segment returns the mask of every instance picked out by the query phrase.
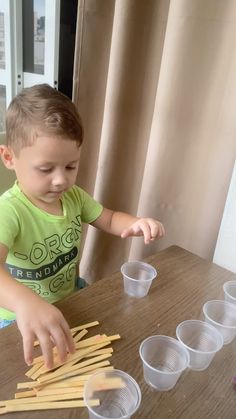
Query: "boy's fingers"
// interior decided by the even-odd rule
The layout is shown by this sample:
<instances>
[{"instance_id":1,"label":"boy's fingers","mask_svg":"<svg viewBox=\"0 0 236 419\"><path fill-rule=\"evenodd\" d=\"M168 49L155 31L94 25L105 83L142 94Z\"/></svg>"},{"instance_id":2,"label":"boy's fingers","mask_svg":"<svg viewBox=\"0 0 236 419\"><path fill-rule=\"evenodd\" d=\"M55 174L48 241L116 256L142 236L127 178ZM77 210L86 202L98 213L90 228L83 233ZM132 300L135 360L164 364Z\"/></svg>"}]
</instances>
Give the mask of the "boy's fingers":
<instances>
[{"instance_id":1,"label":"boy's fingers","mask_svg":"<svg viewBox=\"0 0 236 419\"><path fill-rule=\"evenodd\" d=\"M65 337L68 351L71 353L74 353L76 348L75 349L75 345L72 334L71 333L68 323L63 319L62 323L62 327Z\"/></svg>"},{"instance_id":2,"label":"boy's fingers","mask_svg":"<svg viewBox=\"0 0 236 419\"><path fill-rule=\"evenodd\" d=\"M130 229L125 229L121 234L121 238L125 238L129 236L130 234Z\"/></svg>"},{"instance_id":3,"label":"boy's fingers","mask_svg":"<svg viewBox=\"0 0 236 419\"><path fill-rule=\"evenodd\" d=\"M49 334L44 332L41 332L41 333L37 335L40 345L42 353L46 367L50 369L51 368L53 367L53 350L52 352L53 346L52 341Z\"/></svg>"},{"instance_id":4,"label":"boy's fingers","mask_svg":"<svg viewBox=\"0 0 236 419\"><path fill-rule=\"evenodd\" d=\"M160 225L154 224L151 227L151 240L153 240L162 234L161 231Z\"/></svg>"},{"instance_id":5,"label":"boy's fingers","mask_svg":"<svg viewBox=\"0 0 236 419\"><path fill-rule=\"evenodd\" d=\"M123 231L121 235L122 238L125 238L129 236L136 235L140 235L142 234L142 230L139 225L140 224L136 223L134 224L128 228Z\"/></svg>"},{"instance_id":6,"label":"boy's fingers","mask_svg":"<svg viewBox=\"0 0 236 419\"><path fill-rule=\"evenodd\" d=\"M144 222L139 222L139 226L143 234L144 238L145 245L146 243L147 245L150 241L151 237L151 232L150 228L148 224Z\"/></svg>"},{"instance_id":7,"label":"boy's fingers","mask_svg":"<svg viewBox=\"0 0 236 419\"><path fill-rule=\"evenodd\" d=\"M160 237L163 237L165 235L165 231L164 227L160 222L160 235L159 233Z\"/></svg>"},{"instance_id":8,"label":"boy's fingers","mask_svg":"<svg viewBox=\"0 0 236 419\"><path fill-rule=\"evenodd\" d=\"M33 361L33 357L34 343L35 338L34 333L29 333L23 336L23 346L24 358L27 365L31 365Z\"/></svg>"},{"instance_id":9,"label":"boy's fingers","mask_svg":"<svg viewBox=\"0 0 236 419\"><path fill-rule=\"evenodd\" d=\"M63 330L60 328L56 330L53 335L53 340L57 349L58 354L61 362L65 362L65 361L67 357L67 346L66 337Z\"/></svg>"},{"instance_id":10,"label":"boy's fingers","mask_svg":"<svg viewBox=\"0 0 236 419\"><path fill-rule=\"evenodd\" d=\"M159 238L164 236L165 235L165 231L163 226L162 223L150 219L142 220L140 219L139 221L123 231L121 235L122 238L125 238L129 236L136 235L136 236L143 235L145 244L147 244L159 237Z\"/></svg>"},{"instance_id":11,"label":"boy's fingers","mask_svg":"<svg viewBox=\"0 0 236 419\"><path fill-rule=\"evenodd\" d=\"M54 342L57 347L58 352L61 362L65 361L67 357L67 352L74 353L75 351L75 346L73 338L71 332L67 323L63 318L60 324L60 328L56 330L56 334L54 331L53 338Z\"/></svg>"},{"instance_id":12,"label":"boy's fingers","mask_svg":"<svg viewBox=\"0 0 236 419\"><path fill-rule=\"evenodd\" d=\"M163 237L165 233L164 228L162 224L163 223L157 223L159 224L155 224L151 226L151 234L152 240L159 237Z\"/></svg>"}]
</instances>

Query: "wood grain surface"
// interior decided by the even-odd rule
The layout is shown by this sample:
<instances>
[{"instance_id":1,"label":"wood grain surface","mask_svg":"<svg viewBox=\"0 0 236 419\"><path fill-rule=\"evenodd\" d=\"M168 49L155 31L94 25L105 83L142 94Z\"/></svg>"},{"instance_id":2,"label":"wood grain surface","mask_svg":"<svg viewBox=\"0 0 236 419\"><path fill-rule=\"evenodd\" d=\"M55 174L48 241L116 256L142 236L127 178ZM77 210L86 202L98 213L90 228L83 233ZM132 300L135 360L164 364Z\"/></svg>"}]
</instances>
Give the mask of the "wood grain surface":
<instances>
[{"instance_id":1,"label":"wood grain surface","mask_svg":"<svg viewBox=\"0 0 236 419\"><path fill-rule=\"evenodd\" d=\"M64 314L71 327L98 320L100 324L90 330L90 336L96 333L121 334L121 339L113 343L112 365L132 375L140 385L142 396L141 406L132 418L169 419L236 419L236 391L232 382L232 378L236 373L236 339L230 344L223 347L221 351L217 353L213 361L206 371L199 372L186 370L182 375L174 388L167 392L158 392L149 387L143 379L142 365L139 355L139 347L142 340L151 335L161 334L175 337L175 331L178 324L182 321L188 319L203 319L202 306L209 299L224 299L222 285L228 280L236 280L236 275L177 246L172 246L145 260L150 263L158 270L158 275L154 282L147 297L138 299L124 295L122 277L120 273L115 274L96 283L57 304ZM9 399L13 397L18 382L27 381L25 373L29 367L24 364L21 337L15 324L7 328L0 330L0 400ZM87 408L74 408L72 409L13 413L9 413L1 417L8 419L42 419L48 416L52 419L62 419L88 418Z\"/></svg>"}]
</instances>

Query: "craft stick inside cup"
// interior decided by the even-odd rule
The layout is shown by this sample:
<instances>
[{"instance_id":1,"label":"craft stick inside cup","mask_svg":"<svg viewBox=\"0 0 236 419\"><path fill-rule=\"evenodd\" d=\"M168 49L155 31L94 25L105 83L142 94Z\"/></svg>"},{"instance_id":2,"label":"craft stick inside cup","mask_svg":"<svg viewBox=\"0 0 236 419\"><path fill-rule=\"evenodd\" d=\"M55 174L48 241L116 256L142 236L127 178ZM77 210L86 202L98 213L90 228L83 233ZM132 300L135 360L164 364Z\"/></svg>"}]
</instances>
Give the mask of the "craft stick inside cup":
<instances>
[{"instance_id":1,"label":"craft stick inside cup","mask_svg":"<svg viewBox=\"0 0 236 419\"><path fill-rule=\"evenodd\" d=\"M91 376L85 384L84 395L84 400L89 412L89 416L92 418L97 418L102 419L115 417L119 419L124 418L130 418L134 412L138 409L141 401L141 391L136 381L125 372L119 370L115 370L111 372L97 372ZM95 406L92 406L91 401L98 398L100 402L99 408Z\"/></svg>"},{"instance_id":2,"label":"craft stick inside cup","mask_svg":"<svg viewBox=\"0 0 236 419\"><path fill-rule=\"evenodd\" d=\"M120 378L107 378L101 379L99 378L94 385L93 392L96 391L100 391L116 389L124 388L125 386L125 382Z\"/></svg>"},{"instance_id":3,"label":"craft stick inside cup","mask_svg":"<svg viewBox=\"0 0 236 419\"><path fill-rule=\"evenodd\" d=\"M89 397L93 398L95 392L100 391L116 389L124 388L125 386L125 382L121 377L117 377L107 376L106 372L102 373L102 372L96 376L95 377L91 383Z\"/></svg>"}]
</instances>

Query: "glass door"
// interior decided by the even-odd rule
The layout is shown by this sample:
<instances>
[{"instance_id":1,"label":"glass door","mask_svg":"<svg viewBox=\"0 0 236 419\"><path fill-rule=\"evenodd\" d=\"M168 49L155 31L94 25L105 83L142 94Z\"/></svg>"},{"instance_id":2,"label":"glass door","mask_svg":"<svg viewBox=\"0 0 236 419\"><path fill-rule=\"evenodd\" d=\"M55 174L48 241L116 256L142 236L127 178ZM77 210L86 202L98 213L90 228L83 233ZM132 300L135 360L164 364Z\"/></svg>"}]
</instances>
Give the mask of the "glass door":
<instances>
[{"instance_id":1,"label":"glass door","mask_svg":"<svg viewBox=\"0 0 236 419\"><path fill-rule=\"evenodd\" d=\"M11 25L10 21L11 11L11 6L10 1L0 0L0 132L4 131L5 127L5 112L8 105L12 97L13 81L13 70L12 72L13 67L11 51L12 51L11 44L12 44Z\"/></svg>"},{"instance_id":2,"label":"glass door","mask_svg":"<svg viewBox=\"0 0 236 419\"><path fill-rule=\"evenodd\" d=\"M60 13L60 0L0 0L0 132L5 130L5 112L7 107L14 96L24 87L28 87L35 84L42 83L47 83L57 88L58 79L59 43Z\"/></svg>"},{"instance_id":3,"label":"glass door","mask_svg":"<svg viewBox=\"0 0 236 419\"><path fill-rule=\"evenodd\" d=\"M41 83L47 83L57 88L58 80L58 68L59 46L60 5L60 0L22 0L23 20L23 81L24 87L28 87L34 84Z\"/></svg>"}]
</instances>

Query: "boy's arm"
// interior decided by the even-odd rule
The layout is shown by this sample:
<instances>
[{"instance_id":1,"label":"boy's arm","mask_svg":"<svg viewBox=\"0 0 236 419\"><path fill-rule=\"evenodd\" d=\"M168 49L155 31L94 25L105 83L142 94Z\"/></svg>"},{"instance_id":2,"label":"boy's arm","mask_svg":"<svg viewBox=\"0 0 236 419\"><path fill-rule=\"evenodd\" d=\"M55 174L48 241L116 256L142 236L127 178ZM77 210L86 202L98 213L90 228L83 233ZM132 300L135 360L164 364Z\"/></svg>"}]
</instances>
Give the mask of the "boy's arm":
<instances>
[{"instance_id":1,"label":"boy's arm","mask_svg":"<svg viewBox=\"0 0 236 419\"><path fill-rule=\"evenodd\" d=\"M25 362L30 365L33 360L33 354L34 342L37 338L40 344L45 363L48 368L53 367L52 340L57 348L61 361L65 361L67 354L67 350L74 353L74 344L69 327L61 312L54 306L48 303L36 294L30 289L13 278L4 266L8 252L7 246L0 244L0 286L1 290L0 297L0 306L11 311L15 312L18 326L23 339L23 346Z\"/></svg>"},{"instance_id":2,"label":"boy's arm","mask_svg":"<svg viewBox=\"0 0 236 419\"><path fill-rule=\"evenodd\" d=\"M145 245L156 239L163 237L165 233L162 223L152 218L141 218L135 217L126 213L113 211L106 208L104 208L101 214L91 225L104 231L125 238L131 236L144 236Z\"/></svg>"}]
</instances>

